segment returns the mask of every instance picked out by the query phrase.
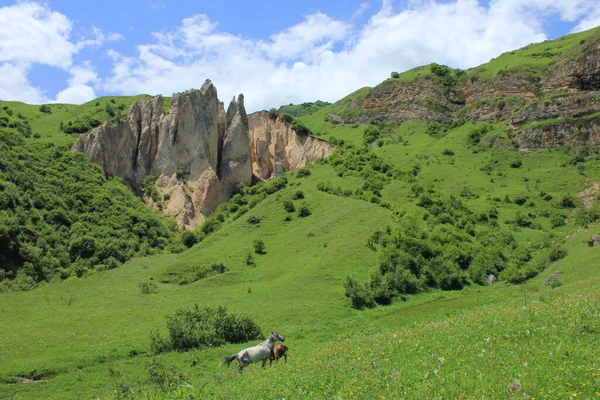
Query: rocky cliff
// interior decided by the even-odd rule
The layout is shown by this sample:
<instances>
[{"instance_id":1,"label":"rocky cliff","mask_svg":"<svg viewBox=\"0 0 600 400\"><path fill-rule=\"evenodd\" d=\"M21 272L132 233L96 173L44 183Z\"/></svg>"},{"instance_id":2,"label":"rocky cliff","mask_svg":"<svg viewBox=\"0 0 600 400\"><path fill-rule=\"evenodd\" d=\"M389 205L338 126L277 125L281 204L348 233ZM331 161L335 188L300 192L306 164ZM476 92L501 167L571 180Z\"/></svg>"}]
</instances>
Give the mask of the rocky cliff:
<instances>
[{"instance_id":1,"label":"rocky cliff","mask_svg":"<svg viewBox=\"0 0 600 400\"><path fill-rule=\"evenodd\" d=\"M307 163L330 154L330 149L326 142L295 133L287 123L269 120L266 112L254 113L249 120L245 110L243 94L233 98L226 112L223 103L218 100L216 89L208 79L200 89L173 95L169 113L164 113L162 96L149 97L141 102L132 104L125 119L103 125L79 137L72 149L88 155L92 161L98 164L106 175L118 176L147 201L175 219L180 227L192 229L200 225L209 214L232 195L237 184L252 184L253 174L264 181L283 172L304 167Z\"/></svg>"},{"instance_id":2,"label":"rocky cliff","mask_svg":"<svg viewBox=\"0 0 600 400\"><path fill-rule=\"evenodd\" d=\"M175 219L181 227L194 228L203 222L205 216L213 212L219 204L227 200L237 183L251 184L252 172L247 119L242 95L232 101L225 116L223 104L218 101L216 89L208 79L200 89L174 94L168 114L163 113L163 96L150 97L142 102L133 104L130 108L126 119L118 121L114 124L105 123L88 134L81 135L72 149L83 152L101 167L105 174L120 177L138 193L142 192L145 180L148 185L156 178L156 188L160 194L149 200Z\"/></svg>"},{"instance_id":3,"label":"rocky cliff","mask_svg":"<svg viewBox=\"0 0 600 400\"><path fill-rule=\"evenodd\" d=\"M373 120L380 121L384 123L394 123L412 120L423 120L447 123L452 123L452 115L462 107L463 101L456 97L451 87L434 75L418 77L410 81L404 81L396 79L389 79L371 89L363 96L349 103L347 112L341 113L332 113L328 115L329 119L338 123L367 123Z\"/></svg>"},{"instance_id":4,"label":"rocky cliff","mask_svg":"<svg viewBox=\"0 0 600 400\"><path fill-rule=\"evenodd\" d=\"M400 74L392 73L390 78L373 88L364 88L323 109L325 119L335 124L379 122L388 123L399 123L409 120L433 121L456 126L468 121L504 124L506 132L505 143L519 144L522 149L530 149L560 146L598 146L596 134L599 128L600 100L600 27L588 31L566 36L556 40L533 44L517 50L505 53L485 64L465 71L456 70L435 64L416 68ZM481 144L489 143L484 139Z\"/></svg>"},{"instance_id":5,"label":"rocky cliff","mask_svg":"<svg viewBox=\"0 0 600 400\"><path fill-rule=\"evenodd\" d=\"M266 110L249 115L249 123L250 143L253 173L259 180L266 180L287 171L296 170L317 159L328 156L332 150L326 142L307 135L299 135L291 128L291 124L282 121L278 118L274 120L270 119Z\"/></svg>"}]
</instances>

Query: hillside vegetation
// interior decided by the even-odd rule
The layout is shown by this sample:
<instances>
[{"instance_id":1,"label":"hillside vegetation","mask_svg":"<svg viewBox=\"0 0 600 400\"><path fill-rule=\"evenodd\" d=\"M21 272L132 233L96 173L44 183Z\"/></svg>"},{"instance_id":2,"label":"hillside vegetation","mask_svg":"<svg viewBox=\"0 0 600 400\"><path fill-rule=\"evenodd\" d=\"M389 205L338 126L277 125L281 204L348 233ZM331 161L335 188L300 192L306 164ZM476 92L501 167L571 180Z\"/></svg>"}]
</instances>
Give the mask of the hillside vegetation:
<instances>
[{"instance_id":1,"label":"hillside vegetation","mask_svg":"<svg viewBox=\"0 0 600 400\"><path fill-rule=\"evenodd\" d=\"M104 177L80 155L70 154L58 145L37 145L24 127L5 126L0 162L1 217L9 219L17 209L20 233L28 226L42 238L59 237L40 251L63 249L76 266L85 260L72 257L68 250L81 236L72 227L81 223L101 248L106 232L123 233L118 242L131 244L124 266L113 269L101 268L32 290L0 293L0 397L15 398L507 398L592 398L600 396L600 360L596 353L600 319L598 247L591 246L599 233L600 159L593 134L582 135L600 109L590 88L543 85L566 65L583 65L595 56L598 29L508 53L479 68L464 72L433 64L395 75L375 88L365 88L333 104L291 117L336 148L332 155L309 166L248 187L240 185L230 201L221 205L198 230L180 237L117 180ZM285 336L290 358L265 369L253 364L240 375L235 368L216 367L224 357L256 343L273 329ZM525 79L509 87L506 78L535 69L538 79ZM87 192L92 200L73 210L68 199ZM41 196L54 186L78 184L80 178L88 185ZM561 125L560 141L534 132ZM30 195L52 200L53 208L36 207ZM18 172L40 177L35 189L28 186ZM13 242L26 248L31 245L21 233ZM153 225L135 230L134 217ZM536 54L547 47L550 54L539 62ZM21 112L27 121L42 111ZM497 87L519 89L498 94ZM72 229L57 225L66 218ZM225 338L223 326L236 334Z\"/></svg>"}]
</instances>

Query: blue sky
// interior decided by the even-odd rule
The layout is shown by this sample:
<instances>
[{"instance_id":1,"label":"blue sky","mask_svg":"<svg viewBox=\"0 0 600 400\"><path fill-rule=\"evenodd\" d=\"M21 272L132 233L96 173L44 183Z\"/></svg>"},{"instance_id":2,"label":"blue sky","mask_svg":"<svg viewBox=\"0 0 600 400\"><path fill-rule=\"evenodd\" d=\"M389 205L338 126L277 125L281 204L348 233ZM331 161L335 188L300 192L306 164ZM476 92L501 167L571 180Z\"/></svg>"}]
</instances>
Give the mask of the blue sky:
<instances>
[{"instance_id":1,"label":"blue sky","mask_svg":"<svg viewBox=\"0 0 600 400\"><path fill-rule=\"evenodd\" d=\"M374 85L386 78L392 70L401 72L419 65L436 62L460 68L473 67L509 50L600 25L600 11L596 0L458 0L312 1L175 1L157 0L85 1L49 0L44 2L26 1L0 1L0 98L34 103L59 102L81 103L102 95L147 93L168 95L202 85L204 79L212 79L222 101L244 92L248 112L294 102L321 100L334 101L361 87Z\"/></svg>"}]
</instances>

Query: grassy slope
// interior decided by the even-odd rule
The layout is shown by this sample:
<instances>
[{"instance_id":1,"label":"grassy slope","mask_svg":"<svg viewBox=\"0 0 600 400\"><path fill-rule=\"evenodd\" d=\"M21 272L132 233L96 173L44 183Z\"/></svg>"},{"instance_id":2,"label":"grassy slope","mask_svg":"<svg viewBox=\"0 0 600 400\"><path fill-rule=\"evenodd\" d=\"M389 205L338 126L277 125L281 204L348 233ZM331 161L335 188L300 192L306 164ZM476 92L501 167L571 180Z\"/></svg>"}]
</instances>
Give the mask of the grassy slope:
<instances>
[{"instance_id":1,"label":"grassy slope","mask_svg":"<svg viewBox=\"0 0 600 400\"><path fill-rule=\"evenodd\" d=\"M568 58L578 54L580 48L586 41L600 33L600 28L595 28L590 30L562 37L555 40L532 44L518 50L505 53L485 64L468 70L467 77L471 77L476 76L483 79L493 79L502 71L513 71L517 70L524 71L530 76L539 77L541 72L557 60L560 56L564 56Z\"/></svg>"},{"instance_id":2,"label":"grassy slope","mask_svg":"<svg viewBox=\"0 0 600 400\"><path fill-rule=\"evenodd\" d=\"M565 226L550 233L550 215L569 213L556 204L565 194L575 195L584 185L585 175L600 181L600 162L589 156L582 171L575 165L564 166L573 156L561 149L520 155L509 149L475 150L466 146L468 133L480 125L466 124L437 139L425 134L425 123L409 122L384 135L385 145L375 151L403 169L419 164L418 184L459 197L465 188L479 197L460 199L476 210L497 206L501 223L511 220L516 212L531 213L541 229L516 228L511 231L520 242L550 239L563 243L569 254L523 287L501 283L490 287L473 286L459 292L429 292L392 305L364 311L352 310L343 294L343 281L348 272L363 280L377 265L377 255L365 247L367 236L395 221L389 210L361 201L317 192L316 182L327 180L352 189L363 184L357 176L338 178L328 165L313 165L309 179L290 179L291 185L183 254L132 260L121 268L83 279L73 279L29 292L0 294L0 379L0 397L35 398L110 398L130 387L136 397L160 398L165 396L149 383L145 365L153 358L186 374L191 386L183 386L167 397L275 398L279 397L372 398L376 395L392 398L472 397L503 398L511 396L506 387L515 379L520 379L527 394L536 398L593 397L599 385L599 360L596 356L599 308L597 251L586 244L591 235L600 233L598 225L581 231L572 217ZM265 331L275 329L287 337L290 348L290 364L264 371L253 365L240 375L234 370L215 368L222 356L236 352L242 345L157 356L147 355L150 329L164 329L165 314L194 303L227 305L231 312L251 314ZM332 136L360 144L364 126L334 125L324 120L328 107L341 107L366 93L367 88L300 120L325 139ZM184 286L159 283L167 275L216 261L224 262L230 271ZM397 180L383 189L383 199L410 218L418 210L408 184ZM298 189L302 189L313 215L286 222L282 203ZM263 239L268 254L255 256L256 268L244 264L254 239ZM35 372L55 379L28 385L6 383L16 376L35 376ZM541 286L541 281L557 270L563 286L556 289ZM138 284L151 279L159 285L157 294L142 295ZM529 196L524 206L493 200ZM247 223L248 215L262 218L258 227ZM554 197L547 203L538 196L542 190ZM500 125L487 135L505 136ZM523 160L520 168L509 167L516 158ZM445 149L453 150L454 156L442 155ZM119 376L111 377L108 370L118 371ZM491 171L480 170L489 163Z\"/></svg>"},{"instance_id":3,"label":"grassy slope","mask_svg":"<svg viewBox=\"0 0 600 400\"><path fill-rule=\"evenodd\" d=\"M308 384L315 396L321 389L318 379L304 377L306 368L322 369L319 359L310 355L315 345L318 353L327 352L327 342L349 338L371 355L369 344L361 344L360 332L389 332L376 337L382 344L400 326L409 326L416 321L442 321L446 313L459 314L484 304L499 303L497 312L511 313L510 299L523 295L521 287L500 285L493 288L473 287L462 292L432 293L417 296L408 302L362 312L350 309L343 293L343 280L349 272L362 280L377 266L377 256L363 245L374 230L394 222L390 211L362 201L329 195L316 190L316 182L326 180L352 188L362 185L358 177L337 177L328 165L313 165L310 178L291 178L288 188L269 197L248 213L262 219L258 226L250 225L245 215L183 254L133 260L117 270L102 272L91 278L71 280L30 292L1 294L3 323L0 327L0 358L11 360L0 367L0 377L25 376L36 370L56 375L52 381L31 385L1 385L0 393L17 393L24 398L44 396L50 398L104 396L112 390L114 382L107 372L109 367L119 370L123 381L139 389L135 381L145 382L150 329L164 329L164 315L180 307L193 304L225 304L231 312L251 314L265 330L276 329L288 337L297 369L279 380L297 389L292 395L301 396L300 383ZM537 194L542 189L558 198L568 192L576 193L584 179L575 166L559 167L572 156L560 151L524 154L522 167L514 170L507 165L517 156L512 150L474 153L465 148L466 135L472 127L466 125L450 132L442 139L434 139L424 134L424 125L416 122L403 125L399 132L408 144L386 144L376 152L405 168L417 163L421 165L420 184L433 184L438 191L458 196L465 186L481 197L465 201L474 209L490 207L487 197L529 195L540 205L533 207L499 203L500 221L508 221L517 210L560 212L554 203L538 201ZM238 397L242 382L229 372L213 370L219 359L239 346L180 354L168 354L157 358L188 373L195 387L207 386L201 397L214 390ZM224 262L230 271L186 286L159 283L166 274L175 274L198 265L209 265L214 261ZM575 268L583 254L594 255L582 244L587 235L571 240L572 255L551 268L562 268L565 284L584 279L583 272ZM407 184L396 181L383 190L383 199L408 212L406 219L417 209ZM283 222L287 214L281 205L298 189L303 190L312 213L306 220L295 216L291 222ZM358 390L357 365L341 356L333 364L339 373L348 377L343 386ZM518 229L512 233L522 240L541 240L548 236L549 218L536 216L544 230ZM254 255L257 267L246 266L245 259L255 238L265 240L267 255ZM138 284L151 278L159 285L157 294L142 295ZM492 157L500 161L492 172L495 182L475 164L482 165ZM396 349L389 362L404 364L408 361L403 351ZM591 159L585 164L591 176L600 177L598 163ZM486 311L475 311L472 321L484 321L490 314ZM473 388L474 382L466 378L456 383L456 388ZM597 274L597 265L584 261L586 274ZM410 329L396 333L409 338L421 332ZM453 157L440 155L446 147L455 150ZM576 229L571 223L558 233L562 235ZM440 388L435 385L420 394L427 396ZM254 385L255 393L270 392L261 385ZM532 291L538 292L539 279L529 286ZM200 359L195 368L188 367L192 359ZM143 355L129 358L132 349ZM435 324L420 328L434 330ZM550 179L560 173L561 180ZM247 376L258 373L251 369Z\"/></svg>"},{"instance_id":4,"label":"grassy slope","mask_svg":"<svg viewBox=\"0 0 600 400\"><path fill-rule=\"evenodd\" d=\"M88 114L96 117L100 120L105 120L109 117L105 109L107 102L116 109L119 104L123 104L123 115L126 114L129 107L133 102L142 100L148 95L139 95L137 96L112 96L102 97L81 105L63 104L48 104L52 112L48 114L40 111L38 105L31 105L19 102L0 100L0 110L6 106L13 110L13 116L16 117L19 113L24 116L31 126L33 135L39 134L40 138L31 137L27 140L38 141L44 143L53 143L57 145L71 146L77 138L79 134L66 134L59 129L60 122L66 123ZM110 101L114 99L114 103Z\"/></svg>"}]
</instances>

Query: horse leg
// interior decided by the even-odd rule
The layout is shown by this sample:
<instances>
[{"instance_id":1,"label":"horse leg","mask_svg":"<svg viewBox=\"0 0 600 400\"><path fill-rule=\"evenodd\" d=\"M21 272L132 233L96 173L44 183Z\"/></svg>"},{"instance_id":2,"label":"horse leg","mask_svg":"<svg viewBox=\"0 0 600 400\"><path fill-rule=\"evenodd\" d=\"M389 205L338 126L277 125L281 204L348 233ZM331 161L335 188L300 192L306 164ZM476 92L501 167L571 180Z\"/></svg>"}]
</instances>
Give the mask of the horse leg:
<instances>
[{"instance_id":1,"label":"horse leg","mask_svg":"<svg viewBox=\"0 0 600 400\"><path fill-rule=\"evenodd\" d=\"M248 365L243 362L240 362L238 366L239 372L240 373L242 373L243 369Z\"/></svg>"},{"instance_id":2,"label":"horse leg","mask_svg":"<svg viewBox=\"0 0 600 400\"><path fill-rule=\"evenodd\" d=\"M284 353L284 360L287 365L287 354Z\"/></svg>"},{"instance_id":3,"label":"horse leg","mask_svg":"<svg viewBox=\"0 0 600 400\"><path fill-rule=\"evenodd\" d=\"M264 369L266 366L267 359L264 359L263 362L262 368Z\"/></svg>"}]
</instances>

